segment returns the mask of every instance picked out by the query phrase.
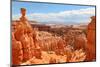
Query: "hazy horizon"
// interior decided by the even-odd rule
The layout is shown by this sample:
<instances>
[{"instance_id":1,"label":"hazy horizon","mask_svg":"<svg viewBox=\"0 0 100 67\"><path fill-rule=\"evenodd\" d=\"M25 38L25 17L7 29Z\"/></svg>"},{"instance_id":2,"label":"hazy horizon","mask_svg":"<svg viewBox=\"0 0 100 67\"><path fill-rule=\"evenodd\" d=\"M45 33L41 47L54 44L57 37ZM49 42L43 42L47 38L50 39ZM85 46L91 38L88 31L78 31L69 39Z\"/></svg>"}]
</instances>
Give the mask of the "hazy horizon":
<instances>
[{"instance_id":1,"label":"hazy horizon","mask_svg":"<svg viewBox=\"0 0 100 67\"><path fill-rule=\"evenodd\" d=\"M50 21L51 25L53 23L63 24L78 23L86 23L90 22L90 17L95 15L95 6L87 6L73 5L65 4L67 5L63 4L55 4L43 3L27 2L21 2L13 1L12 4L12 20L17 20L19 19L21 15L20 12L20 8L22 8L22 7L27 9L27 13L26 16L28 20L35 21L48 24Z\"/></svg>"}]
</instances>

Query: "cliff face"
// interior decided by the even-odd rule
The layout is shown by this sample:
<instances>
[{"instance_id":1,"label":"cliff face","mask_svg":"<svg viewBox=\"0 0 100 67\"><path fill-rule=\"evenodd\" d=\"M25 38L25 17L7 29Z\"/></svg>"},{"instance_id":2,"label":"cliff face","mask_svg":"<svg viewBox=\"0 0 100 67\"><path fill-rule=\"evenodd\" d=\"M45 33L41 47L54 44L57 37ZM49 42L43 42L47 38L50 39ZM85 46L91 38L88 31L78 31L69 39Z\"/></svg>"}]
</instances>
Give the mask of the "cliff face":
<instances>
[{"instance_id":1,"label":"cliff face","mask_svg":"<svg viewBox=\"0 0 100 67\"><path fill-rule=\"evenodd\" d=\"M87 61L92 61L96 59L96 18L97 17L93 16L91 17L91 21L88 25L87 31L87 35L88 45L86 46L87 48L86 52L87 50Z\"/></svg>"}]
</instances>

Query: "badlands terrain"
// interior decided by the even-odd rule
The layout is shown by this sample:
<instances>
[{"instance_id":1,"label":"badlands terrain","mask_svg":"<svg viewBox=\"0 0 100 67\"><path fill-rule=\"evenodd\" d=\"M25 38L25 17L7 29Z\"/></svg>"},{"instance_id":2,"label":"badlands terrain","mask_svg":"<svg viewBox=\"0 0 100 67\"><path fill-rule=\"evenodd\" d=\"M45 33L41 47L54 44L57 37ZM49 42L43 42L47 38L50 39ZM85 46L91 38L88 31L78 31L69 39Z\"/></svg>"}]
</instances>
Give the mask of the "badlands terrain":
<instances>
[{"instance_id":1,"label":"badlands terrain","mask_svg":"<svg viewBox=\"0 0 100 67\"><path fill-rule=\"evenodd\" d=\"M26 10L23 8L20 10L22 11L22 15L20 19L21 20L13 21L12 22L12 64L15 65L20 65L43 64L61 63L73 62L90 61L94 61L96 57L95 54L95 22L95 16L91 17L91 19L92 19L90 23L86 25L64 25L46 24L41 24L35 21L31 22L24 16Z\"/></svg>"}]
</instances>

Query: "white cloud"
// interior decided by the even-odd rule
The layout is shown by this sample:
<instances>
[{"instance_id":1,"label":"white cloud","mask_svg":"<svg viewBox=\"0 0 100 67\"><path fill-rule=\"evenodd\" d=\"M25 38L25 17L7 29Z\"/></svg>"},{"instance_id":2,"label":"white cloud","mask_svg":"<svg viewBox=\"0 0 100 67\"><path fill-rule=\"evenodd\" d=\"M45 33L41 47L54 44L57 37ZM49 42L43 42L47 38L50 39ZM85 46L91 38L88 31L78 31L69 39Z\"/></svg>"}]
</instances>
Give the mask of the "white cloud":
<instances>
[{"instance_id":1,"label":"white cloud","mask_svg":"<svg viewBox=\"0 0 100 67\"><path fill-rule=\"evenodd\" d=\"M20 14L14 15L12 13L12 20L18 20L20 18Z\"/></svg>"},{"instance_id":2,"label":"white cloud","mask_svg":"<svg viewBox=\"0 0 100 67\"><path fill-rule=\"evenodd\" d=\"M72 10L68 11L64 11L56 13L35 13L27 15L28 19L31 20L35 20L41 22L65 22L63 23L72 22L89 22L90 21L90 17L94 15L95 15L95 8L84 8L86 9ZM18 19L19 17L19 15L15 15L14 14L13 19Z\"/></svg>"}]
</instances>

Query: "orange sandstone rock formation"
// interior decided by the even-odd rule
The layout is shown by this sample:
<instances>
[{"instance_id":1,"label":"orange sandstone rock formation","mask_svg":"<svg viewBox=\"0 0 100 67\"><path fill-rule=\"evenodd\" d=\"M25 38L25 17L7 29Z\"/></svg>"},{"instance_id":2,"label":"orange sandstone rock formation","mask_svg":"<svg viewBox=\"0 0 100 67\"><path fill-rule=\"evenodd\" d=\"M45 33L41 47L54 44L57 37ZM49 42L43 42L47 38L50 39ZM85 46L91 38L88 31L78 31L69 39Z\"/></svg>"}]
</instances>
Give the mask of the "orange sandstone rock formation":
<instances>
[{"instance_id":1,"label":"orange sandstone rock formation","mask_svg":"<svg viewBox=\"0 0 100 67\"><path fill-rule=\"evenodd\" d=\"M86 52L87 50L87 56L86 61L91 61L96 60L96 16L92 16L91 18L91 22L89 23L87 31L87 35L88 45L86 46L87 48Z\"/></svg>"},{"instance_id":2,"label":"orange sandstone rock formation","mask_svg":"<svg viewBox=\"0 0 100 67\"><path fill-rule=\"evenodd\" d=\"M25 8L21 8L21 13L22 15L19 21L19 22L14 23L12 27L13 28L12 35L12 64L17 65L26 64L24 65L29 64L27 65L32 64L38 64L53 63L58 63L69 62L73 62L84 61L85 57L86 56L84 51L81 50L80 45L78 50L73 51L72 47L73 46L69 43L67 46L65 40L60 36L53 36L51 33L43 31L40 31L36 28L32 28L25 16L26 14L26 10ZM78 37L79 44L77 43L79 45L82 43L84 43L83 39L80 37L82 36ZM67 38L69 39L69 38L71 35ZM73 38L73 37L74 36L70 37ZM73 41L68 41L71 42Z\"/></svg>"},{"instance_id":3,"label":"orange sandstone rock formation","mask_svg":"<svg viewBox=\"0 0 100 67\"><path fill-rule=\"evenodd\" d=\"M14 29L13 32L15 33L12 33L12 40L13 38L12 43L12 54L13 58L11 59L13 59L12 63L16 65L17 64L21 64L21 62L25 62L31 58L32 58L34 54L32 53L34 53L33 50L35 47L34 48L33 38L31 37L32 35L31 36L32 32L32 28L30 24L28 22L25 17L26 11L26 9L25 8L21 8L21 12L22 16L21 15L20 21L15 23Z\"/></svg>"},{"instance_id":4,"label":"orange sandstone rock formation","mask_svg":"<svg viewBox=\"0 0 100 67\"><path fill-rule=\"evenodd\" d=\"M14 36L14 33L12 33L12 64L16 64L15 65L23 63L21 62L23 59L23 53L22 46L21 42L16 40Z\"/></svg>"}]
</instances>

